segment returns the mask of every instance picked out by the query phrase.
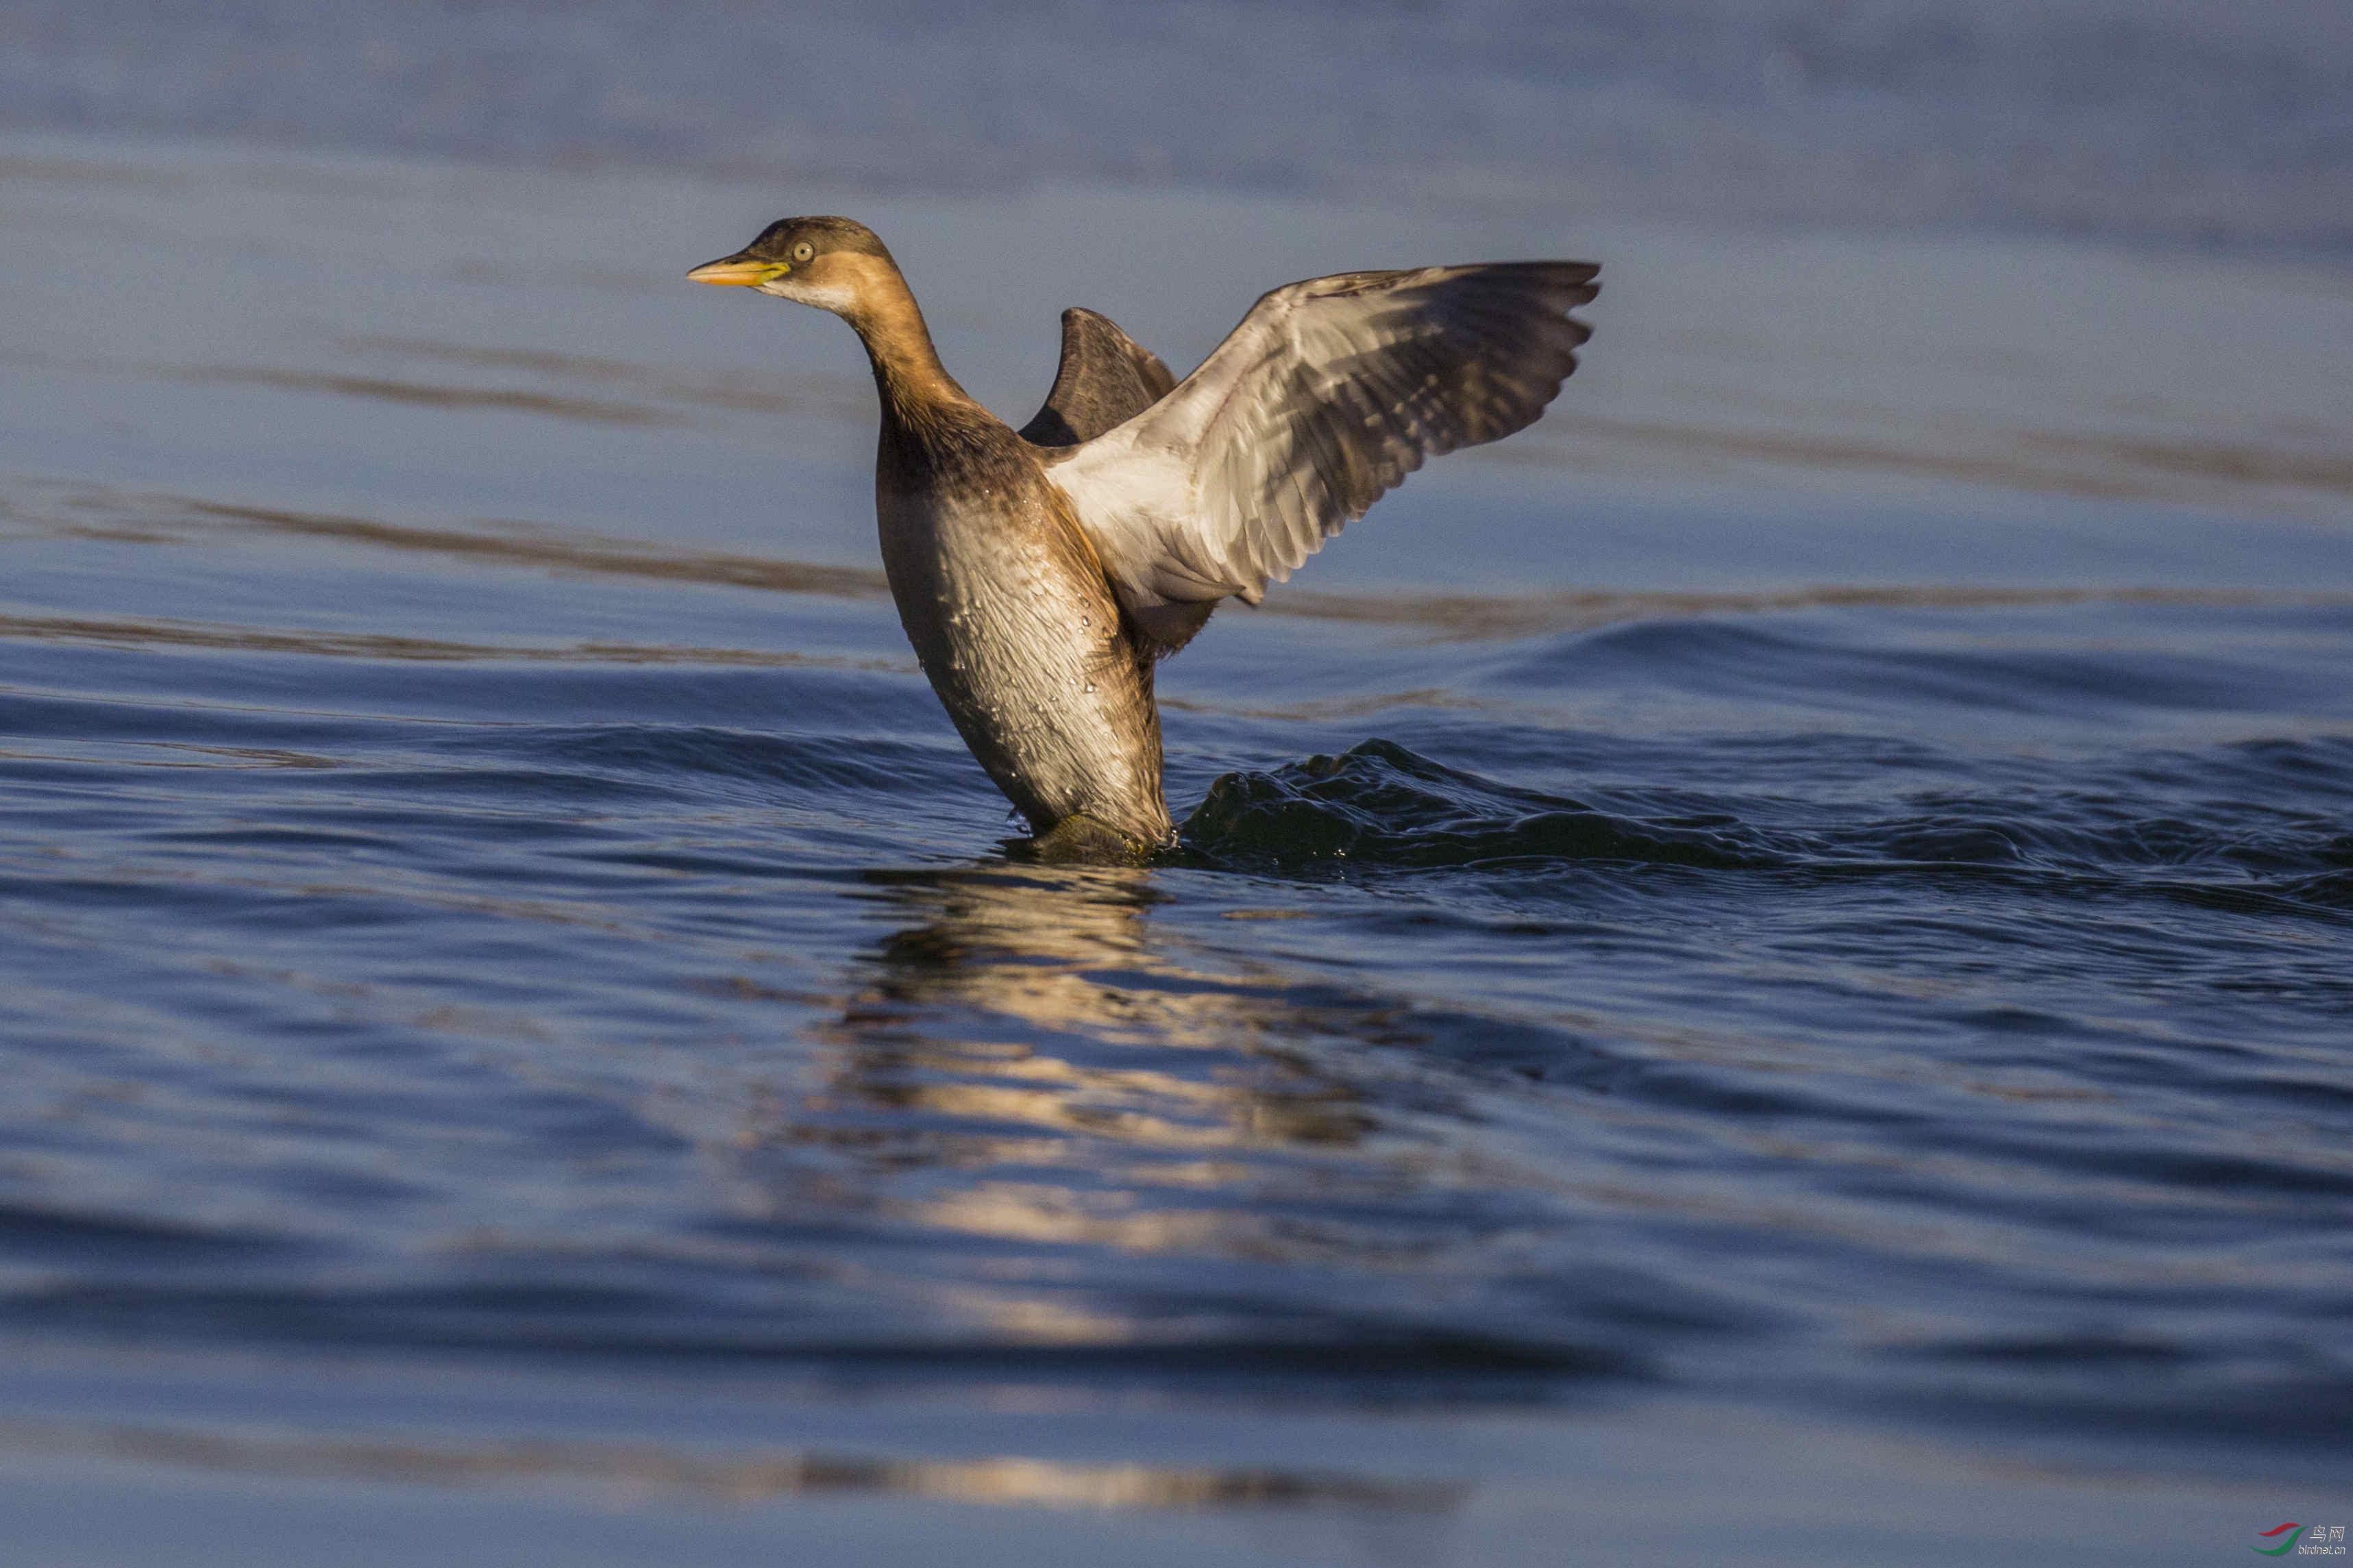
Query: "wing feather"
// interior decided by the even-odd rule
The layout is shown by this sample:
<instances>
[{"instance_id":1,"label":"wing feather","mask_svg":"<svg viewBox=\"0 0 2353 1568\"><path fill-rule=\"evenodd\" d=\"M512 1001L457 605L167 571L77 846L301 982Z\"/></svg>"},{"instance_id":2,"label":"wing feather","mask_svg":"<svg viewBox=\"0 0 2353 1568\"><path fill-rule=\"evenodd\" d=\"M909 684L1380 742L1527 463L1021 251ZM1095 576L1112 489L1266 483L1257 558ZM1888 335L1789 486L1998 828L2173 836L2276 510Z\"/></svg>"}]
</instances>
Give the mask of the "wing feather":
<instances>
[{"instance_id":1,"label":"wing feather","mask_svg":"<svg viewBox=\"0 0 2353 1568\"><path fill-rule=\"evenodd\" d=\"M1061 350L1055 382L1039 411L1018 434L1035 446L1065 448L1087 441L1140 413L1174 388L1176 379L1160 359L1134 342L1109 317L1075 306L1063 313Z\"/></svg>"},{"instance_id":2,"label":"wing feather","mask_svg":"<svg viewBox=\"0 0 2353 1568\"><path fill-rule=\"evenodd\" d=\"M1252 603L1430 457L1500 438L1532 423L1571 373L1590 330L1567 312L1596 297L1598 266L1578 262L1518 262L1346 274L1307 280L1269 292L1190 377L1116 427L1049 456L1049 475L1068 492L1130 613L1170 647L1190 635L1216 600L1233 595Z\"/></svg>"}]
</instances>

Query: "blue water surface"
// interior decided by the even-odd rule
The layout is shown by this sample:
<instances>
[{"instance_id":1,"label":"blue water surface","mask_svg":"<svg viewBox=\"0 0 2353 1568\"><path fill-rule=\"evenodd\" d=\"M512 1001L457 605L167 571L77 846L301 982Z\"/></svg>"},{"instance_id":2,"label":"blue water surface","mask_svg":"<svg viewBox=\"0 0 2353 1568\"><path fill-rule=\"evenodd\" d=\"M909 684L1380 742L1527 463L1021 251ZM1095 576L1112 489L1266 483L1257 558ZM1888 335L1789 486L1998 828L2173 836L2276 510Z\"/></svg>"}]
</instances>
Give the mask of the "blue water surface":
<instances>
[{"instance_id":1,"label":"blue water surface","mask_svg":"<svg viewBox=\"0 0 2353 1568\"><path fill-rule=\"evenodd\" d=\"M9 184L36 304L11 328L0 492L0 1332L18 1367L0 1448L271 1477L682 1488L698 1497L876 1494L1093 1507L1444 1515L1503 1470L1395 1436L1409 1417L1504 1412L1628 1433L1675 1401L2006 1454L2056 1441L2094 1468L2279 1479L2337 1466L2353 1424L2353 558L2328 408L2210 432L2076 431L2063 455L1923 414L1901 447L1887 407L1704 429L1720 380L1641 382L1695 307L1661 292L1674 266L1743 268L1737 247L1612 250L1590 374L1509 458L1437 464L1257 612L1232 607L1161 675L1181 847L1145 868L1039 864L915 669L869 552L867 389L839 327L657 273L731 249L741 188L695 185L609 269L566 250L633 187L357 163L223 163L43 145ZM912 1450L845 1425L824 1462L698 1458L723 1421L565 1426L518 1393L531 1377L748 1400L776 1387L941 1400ZM356 1387L463 1386L476 1447L337 1446L290 1369ZM942 285L942 336L984 386L1043 386L1051 321L972 275ZM1359 1423L1308 1452L1151 1460L1139 1408L1282 1413ZM1917 368L1894 379L2030 426L2046 405L2126 416L2025 358L2014 386ZM2309 319L2317 363L2344 299L2253 276L2214 320ZM2189 285L2147 259L2073 258L2153 330ZM1868 331L1765 361L1762 384L1839 382L1881 342ZM1957 1506L1905 1560L1985 1562L2001 1521ZM1329 1561L1552 1561L1413 1532ZM164 1365L218 1368L237 1399L119 1390ZM1011 220L917 205L901 225L934 248ZM1742 1507L1861 1510L1823 1468ZM1679 1504L1555 1474L1549 1494L1605 1513ZM1780 1555L1721 1531L1694 1550L1847 1562L1800 1531ZM2003 274L2025 300L2063 268ZM392 1421L388 1392L335 1419Z\"/></svg>"}]
</instances>

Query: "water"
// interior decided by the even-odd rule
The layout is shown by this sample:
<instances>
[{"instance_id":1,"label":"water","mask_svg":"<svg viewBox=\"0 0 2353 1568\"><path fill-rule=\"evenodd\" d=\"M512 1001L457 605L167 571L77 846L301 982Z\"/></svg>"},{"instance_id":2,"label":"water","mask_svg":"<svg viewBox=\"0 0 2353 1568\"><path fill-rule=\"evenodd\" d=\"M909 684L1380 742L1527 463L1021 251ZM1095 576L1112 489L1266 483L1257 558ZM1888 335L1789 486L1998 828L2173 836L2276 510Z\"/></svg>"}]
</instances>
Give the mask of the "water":
<instances>
[{"instance_id":1,"label":"water","mask_svg":"<svg viewBox=\"0 0 2353 1568\"><path fill-rule=\"evenodd\" d=\"M827 1562L998 1551L1030 1561L1548 1562L1563 1539L1664 1561L2014 1561L2070 1533L2072 1561L2194 1560L2342 1497L2353 1253L2353 496L2338 378L2353 310L2340 271L2117 254L2028 238L1861 241L1220 195L1064 190L976 200L828 188L786 205L867 216L907 259L957 373L1018 420L1049 380L1053 309L1083 300L1187 363L1271 281L1426 254L1597 254L1608 269L1588 367L1529 437L1431 466L1255 613L1230 608L1163 676L1180 852L1138 870L1036 865L916 672L872 563L870 397L849 335L814 314L676 281L784 208L761 181L197 150L39 135L16 138L0 195L19 299L0 358L0 1331L11 1351L0 1471L21 1530L59 1561L190 1561L189 1534L285 1562L372 1548L392 1562L564 1539L565 1561L700 1561L795 1540Z\"/></svg>"},{"instance_id":2,"label":"water","mask_svg":"<svg viewBox=\"0 0 2353 1568\"><path fill-rule=\"evenodd\" d=\"M0 58L0 119L17 126L158 135L223 134L296 144L566 163L611 160L939 191L1104 179L1505 206L1857 223L2021 226L2233 247L2346 248L2353 235L2353 21L2335 0L1417 0L1336 6L1328 0L1223 0L1137 12L1103 0L961 6L923 0L770 7L731 0L304 5L278 0L164 7L142 0L11 0L9 52Z\"/></svg>"}]
</instances>

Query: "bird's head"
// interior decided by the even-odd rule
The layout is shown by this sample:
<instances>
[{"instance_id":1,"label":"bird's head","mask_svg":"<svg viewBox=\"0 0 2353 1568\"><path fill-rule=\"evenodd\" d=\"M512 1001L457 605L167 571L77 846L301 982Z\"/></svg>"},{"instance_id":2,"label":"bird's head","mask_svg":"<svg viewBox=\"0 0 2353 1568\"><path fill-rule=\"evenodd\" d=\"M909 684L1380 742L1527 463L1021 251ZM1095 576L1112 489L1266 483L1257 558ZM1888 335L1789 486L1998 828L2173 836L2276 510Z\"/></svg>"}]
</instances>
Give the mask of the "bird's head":
<instances>
[{"instance_id":1,"label":"bird's head","mask_svg":"<svg viewBox=\"0 0 2353 1568\"><path fill-rule=\"evenodd\" d=\"M687 279L706 284L744 286L844 315L854 315L876 286L898 272L888 250L871 231L852 220L836 216L806 216L782 219L769 225L752 244L735 254L692 268Z\"/></svg>"}]
</instances>

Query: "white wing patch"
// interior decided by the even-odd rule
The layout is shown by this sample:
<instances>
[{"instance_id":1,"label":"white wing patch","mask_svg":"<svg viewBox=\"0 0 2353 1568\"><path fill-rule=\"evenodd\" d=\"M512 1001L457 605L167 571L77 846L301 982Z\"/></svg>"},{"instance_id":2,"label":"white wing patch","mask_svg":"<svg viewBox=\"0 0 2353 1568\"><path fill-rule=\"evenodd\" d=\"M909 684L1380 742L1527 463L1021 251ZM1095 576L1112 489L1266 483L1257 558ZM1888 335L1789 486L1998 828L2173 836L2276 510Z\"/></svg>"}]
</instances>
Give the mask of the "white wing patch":
<instances>
[{"instance_id":1,"label":"white wing patch","mask_svg":"<svg viewBox=\"0 0 2353 1568\"><path fill-rule=\"evenodd\" d=\"M1091 441L1050 457L1046 472L1064 491L1105 564L1121 602L1166 648L1182 645L1223 596L1253 603L1430 456L1497 439L1533 423L1569 374L1589 330L1567 313L1598 293L1592 263L1528 261L1342 275L1293 284L1266 294L1201 367L1150 408Z\"/></svg>"}]
</instances>

